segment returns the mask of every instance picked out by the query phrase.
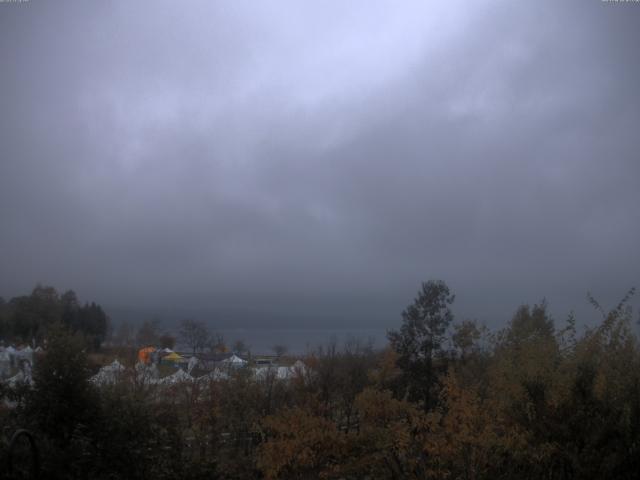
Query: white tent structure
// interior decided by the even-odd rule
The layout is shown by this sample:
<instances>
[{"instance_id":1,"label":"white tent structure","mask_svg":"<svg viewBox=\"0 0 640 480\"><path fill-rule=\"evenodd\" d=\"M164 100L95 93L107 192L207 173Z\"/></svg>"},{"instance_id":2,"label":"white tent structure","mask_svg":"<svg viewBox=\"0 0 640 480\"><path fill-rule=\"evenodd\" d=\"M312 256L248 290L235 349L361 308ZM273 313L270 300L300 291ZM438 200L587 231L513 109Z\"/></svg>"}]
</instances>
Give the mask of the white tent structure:
<instances>
[{"instance_id":1,"label":"white tent structure","mask_svg":"<svg viewBox=\"0 0 640 480\"><path fill-rule=\"evenodd\" d=\"M0 378L4 378L6 376L10 375L11 367L11 360L8 352L4 348L0 348Z\"/></svg>"},{"instance_id":2,"label":"white tent structure","mask_svg":"<svg viewBox=\"0 0 640 480\"><path fill-rule=\"evenodd\" d=\"M259 367L254 370L254 373L256 380L263 381L272 378L279 380L288 380L295 377L304 375L306 371L306 367L302 361L299 360L291 366L269 366Z\"/></svg>"},{"instance_id":3,"label":"white tent structure","mask_svg":"<svg viewBox=\"0 0 640 480\"><path fill-rule=\"evenodd\" d=\"M116 383L122 373L126 368L116 359L112 363L101 368L97 374L93 376L90 380L94 383L98 385L112 385Z\"/></svg>"},{"instance_id":4,"label":"white tent structure","mask_svg":"<svg viewBox=\"0 0 640 480\"><path fill-rule=\"evenodd\" d=\"M297 360L290 368L293 375L299 376L303 376L306 375L307 371L307 366L301 360Z\"/></svg>"},{"instance_id":5,"label":"white tent structure","mask_svg":"<svg viewBox=\"0 0 640 480\"><path fill-rule=\"evenodd\" d=\"M12 346L7 346L9 347L4 348L2 352L0 352L0 370L7 370L14 367L18 366L18 362L19 358L17 354L18 351Z\"/></svg>"},{"instance_id":6,"label":"white tent structure","mask_svg":"<svg viewBox=\"0 0 640 480\"><path fill-rule=\"evenodd\" d=\"M152 384L156 383L159 377L159 372L157 367L155 364L147 365L139 361L135 366L136 376L137 381L143 384Z\"/></svg>"},{"instance_id":7,"label":"white tent structure","mask_svg":"<svg viewBox=\"0 0 640 480\"><path fill-rule=\"evenodd\" d=\"M12 388L22 383L26 383L33 386L33 381L30 372L26 373L20 370L17 374L5 381Z\"/></svg>"},{"instance_id":8,"label":"white tent structure","mask_svg":"<svg viewBox=\"0 0 640 480\"><path fill-rule=\"evenodd\" d=\"M280 366L277 369L276 374L276 378L280 380L286 380L290 379L293 375L292 376L292 371L290 367Z\"/></svg>"},{"instance_id":9,"label":"white tent structure","mask_svg":"<svg viewBox=\"0 0 640 480\"><path fill-rule=\"evenodd\" d=\"M12 346L10 346L5 349L5 352L11 364L14 364L16 360L17 356L17 350Z\"/></svg>"},{"instance_id":10,"label":"white tent structure","mask_svg":"<svg viewBox=\"0 0 640 480\"><path fill-rule=\"evenodd\" d=\"M248 362L237 356L238 355L233 354L232 356L226 359L222 360L221 364L222 363L228 366L240 367L246 365Z\"/></svg>"},{"instance_id":11,"label":"white tent structure","mask_svg":"<svg viewBox=\"0 0 640 480\"><path fill-rule=\"evenodd\" d=\"M225 380L229 378L229 375L225 372L218 368L217 368L212 371L197 378L197 381L200 382L207 383L205 382Z\"/></svg>"},{"instance_id":12,"label":"white tent structure","mask_svg":"<svg viewBox=\"0 0 640 480\"><path fill-rule=\"evenodd\" d=\"M289 367L283 366L264 366L262 367L255 368L254 373L255 379L259 381L266 381L272 379L283 380L287 380L290 376L290 372Z\"/></svg>"},{"instance_id":13,"label":"white tent structure","mask_svg":"<svg viewBox=\"0 0 640 480\"><path fill-rule=\"evenodd\" d=\"M182 369L178 369L176 372L164 378L157 381L158 384L165 385L174 385L178 383L185 382L189 382L194 380L194 378Z\"/></svg>"},{"instance_id":14,"label":"white tent structure","mask_svg":"<svg viewBox=\"0 0 640 480\"><path fill-rule=\"evenodd\" d=\"M31 363L33 363L33 358L34 350L29 346L28 346L24 348L15 352L16 358L24 360L28 360Z\"/></svg>"},{"instance_id":15,"label":"white tent structure","mask_svg":"<svg viewBox=\"0 0 640 480\"><path fill-rule=\"evenodd\" d=\"M194 356L192 356L189 360L187 367L187 373L191 373L192 370L200 363L198 359Z\"/></svg>"}]
</instances>

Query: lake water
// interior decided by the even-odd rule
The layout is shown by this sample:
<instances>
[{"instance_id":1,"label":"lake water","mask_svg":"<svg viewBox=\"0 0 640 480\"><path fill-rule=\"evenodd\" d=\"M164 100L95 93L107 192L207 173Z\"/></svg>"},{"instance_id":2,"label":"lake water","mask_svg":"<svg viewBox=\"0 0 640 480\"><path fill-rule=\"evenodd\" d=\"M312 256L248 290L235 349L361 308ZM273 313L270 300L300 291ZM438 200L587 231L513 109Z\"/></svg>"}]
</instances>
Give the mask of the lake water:
<instances>
[{"instance_id":1,"label":"lake water","mask_svg":"<svg viewBox=\"0 0 640 480\"><path fill-rule=\"evenodd\" d=\"M315 349L319 346L326 345L334 339L341 346L352 337L363 342L372 341L375 347L383 347L386 343L386 329L301 329L284 329L229 328L216 330L223 335L227 345L231 345L238 340L242 340L250 349L253 354L268 354L273 353L272 346L277 345L285 345L290 353L295 354L304 354Z\"/></svg>"}]
</instances>

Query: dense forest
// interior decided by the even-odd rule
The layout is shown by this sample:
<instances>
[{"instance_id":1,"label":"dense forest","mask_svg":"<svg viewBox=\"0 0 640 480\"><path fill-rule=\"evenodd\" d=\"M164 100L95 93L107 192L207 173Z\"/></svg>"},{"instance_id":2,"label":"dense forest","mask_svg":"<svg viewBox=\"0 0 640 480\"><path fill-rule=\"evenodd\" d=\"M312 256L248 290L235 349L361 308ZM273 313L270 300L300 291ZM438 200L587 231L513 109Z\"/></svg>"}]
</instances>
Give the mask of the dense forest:
<instances>
[{"instance_id":1,"label":"dense forest","mask_svg":"<svg viewBox=\"0 0 640 480\"><path fill-rule=\"evenodd\" d=\"M588 297L601 321L581 330L574 315L557 324L549 315L546 303L519 306L505 328L493 332L473 320L455 321L451 310L455 297L443 281L423 282L414 302L403 311L396 329L388 331L388 345L382 350L357 340L328 344L299 359L307 366L303 373L283 382L273 375L256 379L247 368L238 368L230 377L208 382L181 382L161 391L130 376L112 385L97 386L89 380L98 367L95 355L109 351L102 343L108 330L108 318L97 304L80 305L72 291L61 295L46 287L37 287L30 296L15 298L0 305L0 336L7 340L47 344L33 366L33 384L0 384L0 417L4 438L0 444L0 461L8 462L8 438L19 429L27 429L36 441L42 478L59 479L309 479L561 479L636 478L640 469L640 346L635 335L629 292L614 309L607 311L593 298ZM22 463L28 465L28 448L24 445ZM12 475L21 479L17 466Z\"/></svg>"},{"instance_id":2,"label":"dense forest","mask_svg":"<svg viewBox=\"0 0 640 480\"><path fill-rule=\"evenodd\" d=\"M61 296L54 287L38 285L33 290L30 295L18 296L7 302L0 296L0 339L29 344L39 344L45 341L51 328L57 325L64 326L69 333L82 335L91 349L98 349L106 337L109 329L109 319L101 307L93 302L82 305L73 290L66 291Z\"/></svg>"}]
</instances>

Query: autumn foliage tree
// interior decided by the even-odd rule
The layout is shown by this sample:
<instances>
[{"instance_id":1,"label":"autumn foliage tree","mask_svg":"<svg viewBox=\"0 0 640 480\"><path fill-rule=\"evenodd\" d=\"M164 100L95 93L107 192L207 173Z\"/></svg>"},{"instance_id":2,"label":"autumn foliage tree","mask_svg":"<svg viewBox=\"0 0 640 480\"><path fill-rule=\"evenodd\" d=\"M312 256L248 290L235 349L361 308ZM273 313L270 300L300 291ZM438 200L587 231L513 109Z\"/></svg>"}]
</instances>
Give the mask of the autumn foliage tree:
<instances>
[{"instance_id":1,"label":"autumn foliage tree","mask_svg":"<svg viewBox=\"0 0 640 480\"><path fill-rule=\"evenodd\" d=\"M450 329L453 296L443 282L426 282L412 305L405 310L399 330L389 333L390 343L380 351L361 341L332 342L306 355L287 379L279 378L276 370L231 369L211 382L206 376L169 386L134 382L96 387L91 380L84 336L65 327L47 326L51 341L41 364L36 356L35 387L0 384L0 420L10 428L26 426L36 433L42 446L46 478L235 479L443 479L533 479L566 480L600 478L635 479L640 468L640 346L633 330L633 313L629 306L632 291L610 312L591 299L601 319L580 333L575 315L556 325L545 302L518 307L504 329L491 333L473 321L463 321ZM41 291L38 302L57 308L48 291ZM0 309L3 319L14 318L6 302Z\"/></svg>"}]
</instances>

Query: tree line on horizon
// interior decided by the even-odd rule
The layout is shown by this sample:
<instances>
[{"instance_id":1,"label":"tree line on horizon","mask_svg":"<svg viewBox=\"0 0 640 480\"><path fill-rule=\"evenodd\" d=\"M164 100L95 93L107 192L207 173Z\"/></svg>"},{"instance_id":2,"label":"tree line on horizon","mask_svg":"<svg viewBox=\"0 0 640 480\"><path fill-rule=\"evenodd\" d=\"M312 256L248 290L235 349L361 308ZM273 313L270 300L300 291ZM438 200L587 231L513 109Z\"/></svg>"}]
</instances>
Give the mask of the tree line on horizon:
<instances>
[{"instance_id":1,"label":"tree line on horizon","mask_svg":"<svg viewBox=\"0 0 640 480\"><path fill-rule=\"evenodd\" d=\"M7 301L0 297L0 340L21 345L43 345L47 340L49 333L59 325L65 328L72 334L77 334L84 338L89 349L96 352L107 340L112 346L137 348L153 345L162 348L175 348L178 339L194 353L206 351L219 352L231 350L245 353L247 347L242 340L236 340L231 348L227 347L221 334L210 331L204 322L189 318L180 321L176 334L162 327L159 319L145 319L136 329L127 321L120 323L115 330L110 319L102 307L94 302L81 303L72 289L60 294L54 287L37 284L29 295L16 296Z\"/></svg>"},{"instance_id":2,"label":"tree line on horizon","mask_svg":"<svg viewBox=\"0 0 640 480\"><path fill-rule=\"evenodd\" d=\"M63 324L52 328L47 354L34 368L35 386L0 387L0 396L14 401L15 408L0 407L0 421L7 428L29 428L40 441L45 478L148 479L307 479L549 479L636 478L640 467L640 345L633 331L633 313L629 304L633 289L609 312L589 296L602 321L580 333L573 314L559 325L550 317L546 303L519 306L506 327L493 332L473 321L455 322L451 309L455 296L443 281L423 282L414 301L404 310L398 328L388 333L388 346L379 350L355 339L340 345L331 342L304 356L307 372L284 383L272 375L256 380L247 368L216 382L178 384L158 393L152 386L128 382L98 388L89 381L93 369L86 353L86 339Z\"/></svg>"},{"instance_id":3,"label":"tree line on horizon","mask_svg":"<svg viewBox=\"0 0 640 480\"><path fill-rule=\"evenodd\" d=\"M0 339L34 346L44 344L52 328L59 324L63 326L71 333L83 336L87 342L87 346L93 349L99 349L109 333L110 323L109 318L100 305L93 302L81 304L73 290L69 290L61 294L53 287L38 284L29 295L16 296L7 301L0 297Z\"/></svg>"}]
</instances>

